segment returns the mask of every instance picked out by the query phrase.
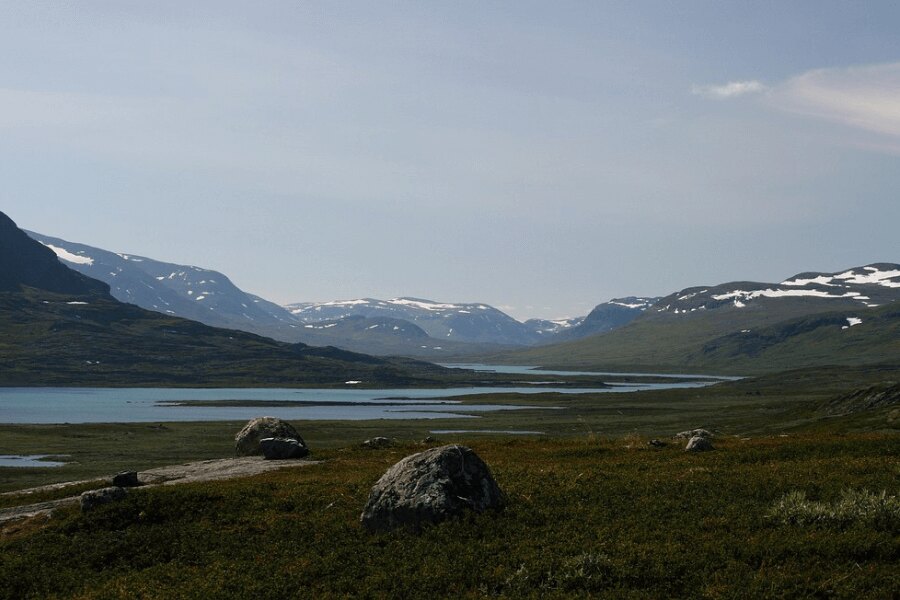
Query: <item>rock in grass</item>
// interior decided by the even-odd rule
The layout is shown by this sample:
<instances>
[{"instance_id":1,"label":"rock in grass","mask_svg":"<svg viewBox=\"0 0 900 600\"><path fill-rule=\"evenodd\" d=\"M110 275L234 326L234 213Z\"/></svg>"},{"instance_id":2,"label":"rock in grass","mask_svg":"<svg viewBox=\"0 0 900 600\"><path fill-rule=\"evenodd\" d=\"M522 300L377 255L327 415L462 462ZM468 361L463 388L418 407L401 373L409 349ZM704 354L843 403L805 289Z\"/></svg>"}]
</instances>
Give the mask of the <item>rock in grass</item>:
<instances>
[{"instance_id":1,"label":"rock in grass","mask_svg":"<svg viewBox=\"0 0 900 600\"><path fill-rule=\"evenodd\" d=\"M400 527L416 529L471 511L479 512L503 507L504 496L486 464L468 446L446 445L406 457L390 468L373 487L360 518L362 525L370 530L388 530Z\"/></svg>"},{"instance_id":2,"label":"rock in grass","mask_svg":"<svg viewBox=\"0 0 900 600\"><path fill-rule=\"evenodd\" d=\"M82 512L88 512L98 506L111 503L125 498L127 494L125 488L115 486L88 491L81 494L80 499L80 505Z\"/></svg>"},{"instance_id":3,"label":"rock in grass","mask_svg":"<svg viewBox=\"0 0 900 600\"><path fill-rule=\"evenodd\" d=\"M302 458L309 454L309 450L302 441L292 438L264 438L259 441L259 447L265 459L276 460Z\"/></svg>"},{"instance_id":4,"label":"rock in grass","mask_svg":"<svg viewBox=\"0 0 900 600\"><path fill-rule=\"evenodd\" d=\"M695 452L709 451L714 449L709 439L709 438L697 435L691 438L688 442L684 451Z\"/></svg>"},{"instance_id":5,"label":"rock in grass","mask_svg":"<svg viewBox=\"0 0 900 600\"><path fill-rule=\"evenodd\" d=\"M306 448L305 443L293 426L286 422L274 417L266 417L253 418L235 435L235 450L237 455L257 455L262 453L259 444L260 440L266 438L286 438L296 440Z\"/></svg>"},{"instance_id":6,"label":"rock in grass","mask_svg":"<svg viewBox=\"0 0 900 600\"><path fill-rule=\"evenodd\" d=\"M124 471L115 475L112 479L112 486L125 488L126 487L136 487L141 485L136 471Z\"/></svg>"},{"instance_id":7,"label":"rock in grass","mask_svg":"<svg viewBox=\"0 0 900 600\"><path fill-rule=\"evenodd\" d=\"M373 449L377 449L389 447L392 443L390 439L386 437L376 437L367 440L363 442L363 446L367 448Z\"/></svg>"},{"instance_id":8,"label":"rock in grass","mask_svg":"<svg viewBox=\"0 0 900 600\"><path fill-rule=\"evenodd\" d=\"M648 445L654 448L661 448L666 446L667 444L664 442L658 439L653 439L649 440Z\"/></svg>"},{"instance_id":9,"label":"rock in grass","mask_svg":"<svg viewBox=\"0 0 900 600\"><path fill-rule=\"evenodd\" d=\"M688 430L677 433L673 437L677 439L689 439L694 437L698 437L710 438L714 437L710 431L700 428Z\"/></svg>"}]
</instances>

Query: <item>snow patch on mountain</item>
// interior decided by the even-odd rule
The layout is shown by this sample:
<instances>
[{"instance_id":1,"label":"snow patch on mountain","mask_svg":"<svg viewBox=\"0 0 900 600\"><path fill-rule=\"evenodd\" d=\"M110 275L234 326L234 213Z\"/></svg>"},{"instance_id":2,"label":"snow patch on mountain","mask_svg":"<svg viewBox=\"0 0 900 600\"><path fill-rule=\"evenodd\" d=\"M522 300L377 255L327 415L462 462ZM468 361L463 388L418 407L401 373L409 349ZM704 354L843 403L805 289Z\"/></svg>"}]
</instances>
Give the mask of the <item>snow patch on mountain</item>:
<instances>
[{"instance_id":1,"label":"snow patch on mountain","mask_svg":"<svg viewBox=\"0 0 900 600\"><path fill-rule=\"evenodd\" d=\"M88 265L93 265L93 258L79 254L72 253L65 249L48 243L43 244L53 251L59 259L73 264Z\"/></svg>"}]
</instances>

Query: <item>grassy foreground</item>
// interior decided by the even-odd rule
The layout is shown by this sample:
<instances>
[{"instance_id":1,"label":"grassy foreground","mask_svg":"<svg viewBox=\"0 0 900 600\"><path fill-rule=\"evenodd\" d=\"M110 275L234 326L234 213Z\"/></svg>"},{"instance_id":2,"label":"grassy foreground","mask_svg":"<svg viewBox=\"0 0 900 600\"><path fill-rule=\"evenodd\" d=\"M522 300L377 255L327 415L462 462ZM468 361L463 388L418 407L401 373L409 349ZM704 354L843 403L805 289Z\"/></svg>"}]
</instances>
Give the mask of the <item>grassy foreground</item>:
<instances>
[{"instance_id":1,"label":"grassy foreground","mask_svg":"<svg viewBox=\"0 0 900 600\"><path fill-rule=\"evenodd\" d=\"M510 503L504 511L456 520L426 529L423 533L367 534L356 522L371 485L395 461L425 447L415 443L380 451L335 448L317 453L323 464L233 481L137 490L126 500L85 515L67 508L48 520L22 525L0 537L0 596L5 598L220 597L516 597L591 596L616 598L727 597L805 597L888 598L900 594L900 524L896 518L785 524L775 509L788 494L824 504L839 502L849 490L898 495L900 439L892 434L812 434L717 440L718 451L687 455L677 443L655 451L637 436L609 440L590 435L557 439L516 440L479 438L466 440L491 466Z\"/></svg>"}]
</instances>

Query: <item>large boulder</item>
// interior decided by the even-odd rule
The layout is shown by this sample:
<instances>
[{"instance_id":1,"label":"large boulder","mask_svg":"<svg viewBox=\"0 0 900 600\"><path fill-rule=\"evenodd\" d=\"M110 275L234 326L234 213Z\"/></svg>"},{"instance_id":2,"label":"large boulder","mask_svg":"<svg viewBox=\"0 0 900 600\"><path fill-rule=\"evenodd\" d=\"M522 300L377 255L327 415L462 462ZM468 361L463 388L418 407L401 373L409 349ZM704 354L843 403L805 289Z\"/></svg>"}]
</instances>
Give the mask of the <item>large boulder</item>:
<instances>
[{"instance_id":1,"label":"large boulder","mask_svg":"<svg viewBox=\"0 0 900 600\"><path fill-rule=\"evenodd\" d=\"M260 440L266 438L287 438L296 440L306 448L305 443L293 426L278 418L266 416L252 419L235 435L235 450L237 455L257 455L262 453L259 444Z\"/></svg>"},{"instance_id":2,"label":"large boulder","mask_svg":"<svg viewBox=\"0 0 900 600\"><path fill-rule=\"evenodd\" d=\"M486 464L468 446L448 445L431 449L404 458L389 469L373 487L360 518L362 525L370 530L386 530L402 527L418 529L425 525L439 522L470 510L479 512L504 506L504 496Z\"/></svg>"},{"instance_id":3,"label":"large boulder","mask_svg":"<svg viewBox=\"0 0 900 600\"><path fill-rule=\"evenodd\" d=\"M695 452L709 451L714 449L709 438L697 435L691 438L688 442L684 451Z\"/></svg>"},{"instance_id":4,"label":"large boulder","mask_svg":"<svg viewBox=\"0 0 900 600\"><path fill-rule=\"evenodd\" d=\"M112 486L125 488L126 487L136 487L141 485L136 471L124 471L115 475L112 479Z\"/></svg>"},{"instance_id":5,"label":"large boulder","mask_svg":"<svg viewBox=\"0 0 900 600\"><path fill-rule=\"evenodd\" d=\"M264 438L259 441L259 447L265 459L276 460L302 458L309 454L309 450L302 441L292 438Z\"/></svg>"},{"instance_id":6,"label":"large boulder","mask_svg":"<svg viewBox=\"0 0 900 600\"><path fill-rule=\"evenodd\" d=\"M128 492L123 488L114 486L83 492L80 497L80 505L82 512L87 512L92 510L99 505L108 504L125 498Z\"/></svg>"}]
</instances>

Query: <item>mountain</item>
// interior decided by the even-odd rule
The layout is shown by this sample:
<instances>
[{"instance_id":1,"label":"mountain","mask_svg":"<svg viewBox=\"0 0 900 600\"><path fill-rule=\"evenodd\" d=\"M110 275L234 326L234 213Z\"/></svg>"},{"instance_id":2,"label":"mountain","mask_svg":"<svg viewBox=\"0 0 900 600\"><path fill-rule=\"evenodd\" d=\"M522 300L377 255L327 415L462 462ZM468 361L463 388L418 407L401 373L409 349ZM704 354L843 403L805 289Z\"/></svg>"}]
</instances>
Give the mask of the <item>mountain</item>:
<instances>
[{"instance_id":1,"label":"mountain","mask_svg":"<svg viewBox=\"0 0 900 600\"><path fill-rule=\"evenodd\" d=\"M662 298L630 323L615 330L572 341L490 358L510 363L618 370L703 371L750 373L826 364L857 364L877 358L896 361L900 355L900 336L892 338L884 333L896 333L897 301L900 297L900 264L877 263L832 273L804 272L779 283L739 282L688 288Z\"/></svg>"},{"instance_id":2,"label":"mountain","mask_svg":"<svg viewBox=\"0 0 900 600\"><path fill-rule=\"evenodd\" d=\"M288 311L277 305L239 289L223 273L197 267L163 262L141 256L117 253L32 232L26 233L48 248L68 267L84 275L107 283L113 297L123 302L134 304L143 308L198 321L212 326L243 330L279 338L286 341L297 341L297 336L289 333L298 326ZM282 328L286 333L276 335Z\"/></svg>"},{"instance_id":3,"label":"mountain","mask_svg":"<svg viewBox=\"0 0 900 600\"><path fill-rule=\"evenodd\" d=\"M349 316L384 317L405 320L418 326L431 337L441 341L447 340L457 342L517 345L528 345L534 343L540 335L529 327L492 306L480 303L445 303L416 298L403 297L385 301L371 298L319 303L299 303L285 306L297 319L306 324L327 320L333 321Z\"/></svg>"},{"instance_id":4,"label":"mountain","mask_svg":"<svg viewBox=\"0 0 900 600\"><path fill-rule=\"evenodd\" d=\"M560 331L550 340L554 343L583 338L593 335L610 331L624 326L637 318L657 302L660 298L631 297L627 297L614 299L596 306L587 316L582 318L575 326Z\"/></svg>"},{"instance_id":5,"label":"mountain","mask_svg":"<svg viewBox=\"0 0 900 600\"><path fill-rule=\"evenodd\" d=\"M427 385L449 381L446 368L406 359L383 359L330 348L315 348L300 344L287 344L249 333L213 327L120 302L111 296L107 285L70 270L58 260L55 252L27 236L5 215L0 213L0 370L0 385L60 385L341 386L352 380L380 386ZM76 261L92 258L80 253Z\"/></svg>"},{"instance_id":6,"label":"mountain","mask_svg":"<svg viewBox=\"0 0 900 600\"><path fill-rule=\"evenodd\" d=\"M37 244L33 244L25 233L17 227L9 217L0 212L0 291L7 292L20 290L23 286L43 289L50 292L75 296L107 296L110 288L98 281L83 276L68 269L57 261L53 252Z\"/></svg>"}]
</instances>

